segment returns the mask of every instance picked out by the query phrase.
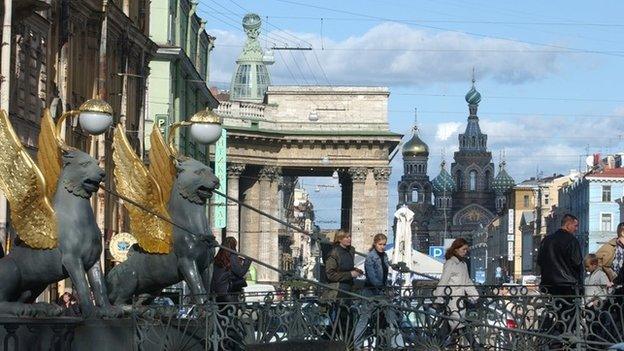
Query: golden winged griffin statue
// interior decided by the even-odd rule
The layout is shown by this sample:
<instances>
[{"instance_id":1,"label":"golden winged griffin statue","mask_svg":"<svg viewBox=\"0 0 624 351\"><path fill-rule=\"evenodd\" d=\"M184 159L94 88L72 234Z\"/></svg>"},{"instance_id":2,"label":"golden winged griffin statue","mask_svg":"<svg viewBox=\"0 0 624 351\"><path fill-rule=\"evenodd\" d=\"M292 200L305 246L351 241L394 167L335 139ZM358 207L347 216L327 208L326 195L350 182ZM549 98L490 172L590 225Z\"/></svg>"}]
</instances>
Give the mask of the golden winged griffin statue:
<instances>
[{"instance_id":1,"label":"golden winged griffin statue","mask_svg":"<svg viewBox=\"0 0 624 351\"><path fill-rule=\"evenodd\" d=\"M90 200L92 194L97 191L105 175L95 159L88 154L66 145L55 132L55 125L49 111L45 110L42 119L37 159L35 163L16 135L6 112L0 111L0 189L7 198L10 208L10 228L17 236L8 255L0 260L0 312L20 315L34 315L40 312L49 314L60 313L60 309L48 304L44 311L37 311L37 305L30 305L48 285L70 277L79 299L83 315L91 316L98 312L108 315L115 315L120 309L111 307L107 297L106 286L98 263L102 251L101 232L96 222Z\"/></svg>"},{"instance_id":2,"label":"golden winged griffin statue","mask_svg":"<svg viewBox=\"0 0 624 351\"><path fill-rule=\"evenodd\" d=\"M206 202L220 182L208 166L192 158L182 156L171 147L166 145L159 129L155 126L150 135L151 147L149 155L149 167L145 166L130 145L121 126L117 126L114 135L113 152L115 184L118 192L125 198L124 205L129 212L131 232L138 241L130 250L127 260L114 267L107 276L107 285L110 299L116 306L130 303L133 296L139 296L142 302L147 302L164 288L184 280L188 285L197 303L204 303L210 285L214 252L217 244L208 224L206 213Z\"/></svg>"}]
</instances>

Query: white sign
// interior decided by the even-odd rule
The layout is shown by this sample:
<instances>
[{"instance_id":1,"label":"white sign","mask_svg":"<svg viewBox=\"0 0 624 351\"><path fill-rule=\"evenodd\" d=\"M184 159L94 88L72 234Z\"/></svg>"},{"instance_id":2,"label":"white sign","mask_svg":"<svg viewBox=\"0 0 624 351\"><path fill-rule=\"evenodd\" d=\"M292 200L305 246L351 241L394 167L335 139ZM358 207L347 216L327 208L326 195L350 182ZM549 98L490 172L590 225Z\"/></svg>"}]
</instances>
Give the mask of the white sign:
<instances>
[{"instance_id":1,"label":"white sign","mask_svg":"<svg viewBox=\"0 0 624 351\"><path fill-rule=\"evenodd\" d=\"M514 242L508 242L508 254L507 252L508 257L508 261L513 261L514 253Z\"/></svg>"},{"instance_id":2,"label":"white sign","mask_svg":"<svg viewBox=\"0 0 624 351\"><path fill-rule=\"evenodd\" d=\"M451 247L451 246L455 239L444 239L444 250L445 250Z\"/></svg>"},{"instance_id":3,"label":"white sign","mask_svg":"<svg viewBox=\"0 0 624 351\"><path fill-rule=\"evenodd\" d=\"M514 234L514 209L509 209L508 212L508 233L510 234Z\"/></svg>"}]
</instances>

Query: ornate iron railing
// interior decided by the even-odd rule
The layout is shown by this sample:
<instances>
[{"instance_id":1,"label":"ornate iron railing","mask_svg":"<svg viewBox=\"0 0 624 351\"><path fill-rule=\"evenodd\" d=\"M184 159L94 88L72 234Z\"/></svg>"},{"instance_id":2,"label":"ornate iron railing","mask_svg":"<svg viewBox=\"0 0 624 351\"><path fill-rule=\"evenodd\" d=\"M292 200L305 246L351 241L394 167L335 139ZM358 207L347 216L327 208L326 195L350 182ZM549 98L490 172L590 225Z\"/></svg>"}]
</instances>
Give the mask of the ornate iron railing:
<instances>
[{"instance_id":1,"label":"ornate iron railing","mask_svg":"<svg viewBox=\"0 0 624 351\"><path fill-rule=\"evenodd\" d=\"M434 296L431 288L400 290L391 290L382 296L375 296L371 300L349 299L324 299L318 295L276 300L274 295L268 294L263 302L249 302L241 301L226 303L209 302L205 305L171 306L152 306L133 309L131 316L135 322L138 348L146 350L209 349L239 350L252 349L258 344L327 340L335 342L350 350L368 349L381 350L409 349L426 350L604 350L615 344L624 342L624 315L621 304L624 296L604 296L594 300L592 306L584 296L553 296L525 287L479 286L479 297L454 297L449 287L441 298Z\"/></svg>"}]
</instances>

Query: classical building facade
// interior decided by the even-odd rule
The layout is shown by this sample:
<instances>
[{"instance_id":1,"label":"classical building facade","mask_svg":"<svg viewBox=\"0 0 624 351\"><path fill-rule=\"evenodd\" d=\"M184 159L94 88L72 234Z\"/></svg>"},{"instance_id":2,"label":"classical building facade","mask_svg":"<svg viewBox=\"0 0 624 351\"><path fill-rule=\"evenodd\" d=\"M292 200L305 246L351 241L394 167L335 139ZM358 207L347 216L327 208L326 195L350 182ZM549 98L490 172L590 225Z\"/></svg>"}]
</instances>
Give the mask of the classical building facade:
<instances>
[{"instance_id":1,"label":"classical building facade","mask_svg":"<svg viewBox=\"0 0 624 351\"><path fill-rule=\"evenodd\" d=\"M284 202L278 190L284 186L284 179L305 176L329 176L338 171L342 194L341 228L351 232L355 248L363 252L368 248L375 232L387 233L388 203L389 155L398 146L401 136L389 131L387 115L389 89L381 87L301 86L274 86L262 83L271 81L266 66L272 62L257 44L256 32L260 19L257 15L249 14L242 20L248 39L233 75L229 101L223 101L216 112L223 116L227 135L228 174L227 191L229 195L277 217ZM279 224L253 211L228 201L227 235L239 238L240 251L275 266L279 266L279 233L284 232ZM275 272L258 266L257 281L276 282L279 278Z\"/></svg>"},{"instance_id":2,"label":"classical building facade","mask_svg":"<svg viewBox=\"0 0 624 351\"><path fill-rule=\"evenodd\" d=\"M66 111L78 108L84 101L96 97L104 99L112 106L114 123L121 123L128 132L128 138L137 151L141 149L146 87L144 78L149 74L148 64L157 47L148 36L149 24L149 8L146 1L117 0L113 1L90 0L78 1L58 1L14 0L12 4L10 43L2 44L10 53L9 59L3 59L0 63L3 72L11 72L2 77L2 109L7 110L16 132L28 150L35 156L42 112L49 107L54 118ZM85 136L77 125L76 120L66 123L63 133L69 144L89 152L99 160L102 167L112 170L111 146L113 137L110 133L90 139ZM114 234L127 228L119 200L100 191L97 195L94 206L99 226L104 234L103 244ZM7 222L5 202L0 209L0 223L3 233ZM106 187L113 188L113 177L106 177Z\"/></svg>"},{"instance_id":3,"label":"classical building facade","mask_svg":"<svg viewBox=\"0 0 624 351\"><path fill-rule=\"evenodd\" d=\"M513 179L507 174L503 164L496 178L491 154L487 148L487 135L481 131L477 114L478 105L481 100L481 95L476 89L474 84L465 97L469 110L465 132L459 135L459 150L454 153L454 160L448 172L444 161L438 174L432 181L427 174L428 168L429 147L421 139L415 126L412 138L404 144L402 151L404 166L404 173L398 184L399 206L406 204L415 214L412 224L413 242L416 249L426 252L429 246L442 245L445 238L470 237L476 229L487 226L494 218L496 214L504 210L509 192L513 184Z\"/></svg>"}]
</instances>

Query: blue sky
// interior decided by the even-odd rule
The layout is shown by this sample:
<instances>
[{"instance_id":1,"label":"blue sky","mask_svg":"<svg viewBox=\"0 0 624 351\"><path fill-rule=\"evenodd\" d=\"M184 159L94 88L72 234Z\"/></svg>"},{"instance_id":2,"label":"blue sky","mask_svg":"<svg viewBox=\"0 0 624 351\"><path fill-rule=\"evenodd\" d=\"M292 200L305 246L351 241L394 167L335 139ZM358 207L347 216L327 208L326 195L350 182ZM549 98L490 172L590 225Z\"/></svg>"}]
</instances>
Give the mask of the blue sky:
<instances>
[{"instance_id":1,"label":"blue sky","mask_svg":"<svg viewBox=\"0 0 624 351\"><path fill-rule=\"evenodd\" d=\"M540 172L546 175L568 172L579 167L580 155L622 151L624 130L624 100L622 84L624 80L624 25L621 21L624 5L622 1L604 1L592 3L577 1L460 1L456 0L400 1L344 0L338 1L288 0L200 0L199 13L207 22L207 31L216 38L216 47L212 54L211 83L226 89L244 38L240 22L247 10L258 13L265 23L261 40L263 45L294 46L312 45L313 51L275 53L276 62L271 68L273 84L338 84L387 86L390 90L389 119L391 130L410 137L414 108L418 108L421 135L431 148L429 168L432 179L437 173L443 150L449 163L457 146L457 134L463 131L468 111L463 96L469 90L472 67L476 69L477 89L483 94L479 112L482 130L489 135L489 147L498 165L500 151L505 149L509 173L519 182ZM314 192L314 184L336 185L332 179L304 179L304 184L309 185L322 227L336 227L340 205L339 188L322 188L320 192ZM390 183L390 209L396 206L396 185L402 173L400 155L395 158Z\"/></svg>"}]
</instances>

